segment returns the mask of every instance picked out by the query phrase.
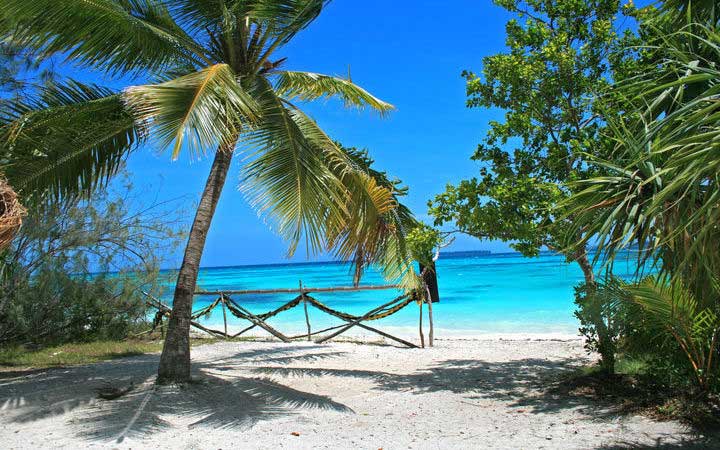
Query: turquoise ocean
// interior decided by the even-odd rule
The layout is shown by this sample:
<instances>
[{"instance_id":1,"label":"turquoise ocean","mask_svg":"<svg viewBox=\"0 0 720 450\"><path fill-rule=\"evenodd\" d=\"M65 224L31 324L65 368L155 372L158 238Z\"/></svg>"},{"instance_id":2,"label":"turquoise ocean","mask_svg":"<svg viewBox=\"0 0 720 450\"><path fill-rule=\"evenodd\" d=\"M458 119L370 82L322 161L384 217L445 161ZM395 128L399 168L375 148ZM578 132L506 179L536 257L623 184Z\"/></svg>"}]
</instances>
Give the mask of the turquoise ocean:
<instances>
[{"instance_id":1,"label":"turquoise ocean","mask_svg":"<svg viewBox=\"0 0 720 450\"><path fill-rule=\"evenodd\" d=\"M491 254L480 252L444 252L436 263L441 301L433 307L437 335L551 334L577 335L578 323L574 315L573 286L582 281L582 274L577 264L567 264L563 256L547 252L535 258L527 258L517 253ZM300 281L307 287L350 286L353 279L347 264L333 262L206 268L201 269L198 289L216 291L291 288L297 288ZM396 289L377 291L314 293L316 299L337 310L360 315L390 300L400 294ZM293 299L298 294L285 294L231 296L254 314L272 310ZM411 304L397 314L377 321L373 326L396 329L417 330L418 306ZM303 307L296 307L269 320L270 324L289 334L306 332ZM314 330L338 324L337 320L311 307L309 313ZM629 258L616 263L614 270L617 275L628 277L633 275L636 267ZM205 325L222 330L223 318L221 309L217 308L210 316L200 320ZM386 284L378 272L369 270L363 278L362 285L379 285ZM228 329L239 330L249 324L228 314ZM193 309L197 310L217 298L196 296ZM163 299L171 304L173 279L169 276Z\"/></svg>"}]
</instances>

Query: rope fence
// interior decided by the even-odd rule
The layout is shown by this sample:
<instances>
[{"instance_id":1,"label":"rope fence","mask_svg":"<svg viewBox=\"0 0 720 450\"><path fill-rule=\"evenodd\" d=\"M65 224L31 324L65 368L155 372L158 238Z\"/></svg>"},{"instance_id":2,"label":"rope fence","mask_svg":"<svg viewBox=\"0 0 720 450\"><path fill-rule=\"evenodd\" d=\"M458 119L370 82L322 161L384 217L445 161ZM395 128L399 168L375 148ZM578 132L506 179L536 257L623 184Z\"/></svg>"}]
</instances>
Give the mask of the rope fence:
<instances>
[{"instance_id":1,"label":"rope fence","mask_svg":"<svg viewBox=\"0 0 720 450\"><path fill-rule=\"evenodd\" d=\"M305 338L310 341L315 336L332 331L330 335L320 337L314 342L319 343L325 342L343 333L356 326L415 349L417 345L363 323L375 321L391 316L418 300L414 295L403 294L361 316L355 315L329 307L309 294L311 293L361 291L397 289L398 285L370 286L345 286L326 288L302 288L302 281L298 289L245 290L225 291L197 291L194 295L203 296L218 295L217 299L191 314L191 326L218 337L227 338L235 338L257 327L262 329L284 342ZM275 294L279 293L300 293L296 297L276 309L254 315L230 296ZM308 333L291 336L287 336L268 324L268 320L283 312L301 305L304 307ZM312 332L307 306L313 307L345 323ZM148 293L142 292L148 298L147 305L157 309L150 332L161 326L163 318L169 317L172 311L170 307ZM223 308L224 331L211 329L200 324L198 320L211 314L218 307ZM236 318L250 322L249 326L232 335L228 333L226 311Z\"/></svg>"}]
</instances>

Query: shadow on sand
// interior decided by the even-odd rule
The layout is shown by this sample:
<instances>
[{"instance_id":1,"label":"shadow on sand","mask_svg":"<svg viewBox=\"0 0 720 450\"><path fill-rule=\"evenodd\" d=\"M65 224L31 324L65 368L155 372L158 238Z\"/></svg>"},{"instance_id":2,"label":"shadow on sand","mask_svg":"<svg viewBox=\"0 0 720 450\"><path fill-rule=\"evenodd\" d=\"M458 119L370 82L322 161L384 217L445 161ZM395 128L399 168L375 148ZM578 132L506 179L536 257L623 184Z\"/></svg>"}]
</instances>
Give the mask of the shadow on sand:
<instances>
[{"instance_id":1,"label":"shadow on sand","mask_svg":"<svg viewBox=\"0 0 720 450\"><path fill-rule=\"evenodd\" d=\"M0 373L0 417L4 423L28 423L47 417L75 412L78 435L85 439L121 442L128 436L140 437L172 426L165 418L172 416L174 423L190 427L206 426L211 429L248 427L260 421L301 413L305 409L322 409L353 415L353 410L325 395L296 390L276 380L286 377L317 377L324 376L371 380L376 391L402 391L414 396L438 391L461 394L464 400L497 399L513 407L522 407L532 414L550 414L571 408L586 412L597 419L619 415L618 411L583 397L562 395L547 386L556 385L558 379L586 362L578 359L548 360L530 358L504 362L488 362L480 360L447 360L409 374L398 374L382 371L327 368L323 362L345 355L326 346L290 345L264 347L235 353L228 357L206 358L192 362L198 382L187 386L154 386L158 355L147 355L93 365L38 371ZM135 382L136 386L130 393L114 401L97 400L96 389L108 379L116 384ZM654 448L720 448L720 440L699 437L676 445L660 443ZM625 442L606 449L633 448L648 448Z\"/></svg>"},{"instance_id":2,"label":"shadow on sand","mask_svg":"<svg viewBox=\"0 0 720 450\"><path fill-rule=\"evenodd\" d=\"M281 348L271 348L241 352L228 357L193 362L195 383L185 386L156 386L154 382L158 361L158 355L147 355L92 365L42 370L0 372L0 415L5 423L26 423L79 410L82 415L78 434L86 439L122 442L128 435L140 436L171 426L163 417L180 416L189 428L203 425L218 428L250 426L259 421L283 415L293 415L306 408L316 408L352 413L351 409L326 396L299 391L262 376L240 377L223 377L223 373L235 367L238 361L249 363L260 361L284 364L300 361L311 362L339 356L338 352L318 352L307 346L288 346ZM97 399L97 389L108 381L119 386L135 383L135 388L121 398L111 401Z\"/></svg>"}]
</instances>

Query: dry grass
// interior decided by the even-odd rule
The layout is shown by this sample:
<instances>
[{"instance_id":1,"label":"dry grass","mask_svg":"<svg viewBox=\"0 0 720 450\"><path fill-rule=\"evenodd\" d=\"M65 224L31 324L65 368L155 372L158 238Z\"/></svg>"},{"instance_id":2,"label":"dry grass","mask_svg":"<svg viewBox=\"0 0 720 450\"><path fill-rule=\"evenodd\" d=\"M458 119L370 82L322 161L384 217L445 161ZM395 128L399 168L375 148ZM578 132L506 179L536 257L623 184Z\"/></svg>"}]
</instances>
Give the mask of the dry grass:
<instances>
[{"instance_id":1,"label":"dry grass","mask_svg":"<svg viewBox=\"0 0 720 450\"><path fill-rule=\"evenodd\" d=\"M162 340L127 340L125 341L106 341L66 344L36 349L29 349L22 346L16 346L5 348L0 348L0 371L21 368L45 368L88 364L120 358L158 352L162 350ZM194 346L216 342L214 339L192 339L190 344Z\"/></svg>"}]
</instances>

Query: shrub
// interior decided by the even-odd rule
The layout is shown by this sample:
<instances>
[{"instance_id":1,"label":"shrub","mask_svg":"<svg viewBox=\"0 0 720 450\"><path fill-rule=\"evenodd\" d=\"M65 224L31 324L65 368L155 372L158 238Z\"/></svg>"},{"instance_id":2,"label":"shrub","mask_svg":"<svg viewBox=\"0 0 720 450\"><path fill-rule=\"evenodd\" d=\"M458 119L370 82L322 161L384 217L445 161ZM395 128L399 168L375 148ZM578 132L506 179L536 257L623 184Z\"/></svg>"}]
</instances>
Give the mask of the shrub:
<instances>
[{"instance_id":1,"label":"shrub","mask_svg":"<svg viewBox=\"0 0 720 450\"><path fill-rule=\"evenodd\" d=\"M622 300L628 295L624 289L626 285L622 280L612 275L606 275L604 280L593 285L582 283L575 287L575 303L577 307L575 314L581 325L579 331L585 338L585 348L590 352L596 352L600 354L600 368L607 373L614 373L615 367L616 355L618 351L619 342L622 338L628 325L626 314L626 305Z\"/></svg>"},{"instance_id":2,"label":"shrub","mask_svg":"<svg viewBox=\"0 0 720 450\"><path fill-rule=\"evenodd\" d=\"M57 344L66 342L124 338L147 319L142 290L153 291L157 294L160 256L177 244L179 235L175 230L177 214L144 205L134 209L129 196L130 186L122 186L122 194L104 191L95 194L89 200L65 199L60 202L37 205L30 209L24 225L8 249L0 254L0 344Z\"/></svg>"}]
</instances>

